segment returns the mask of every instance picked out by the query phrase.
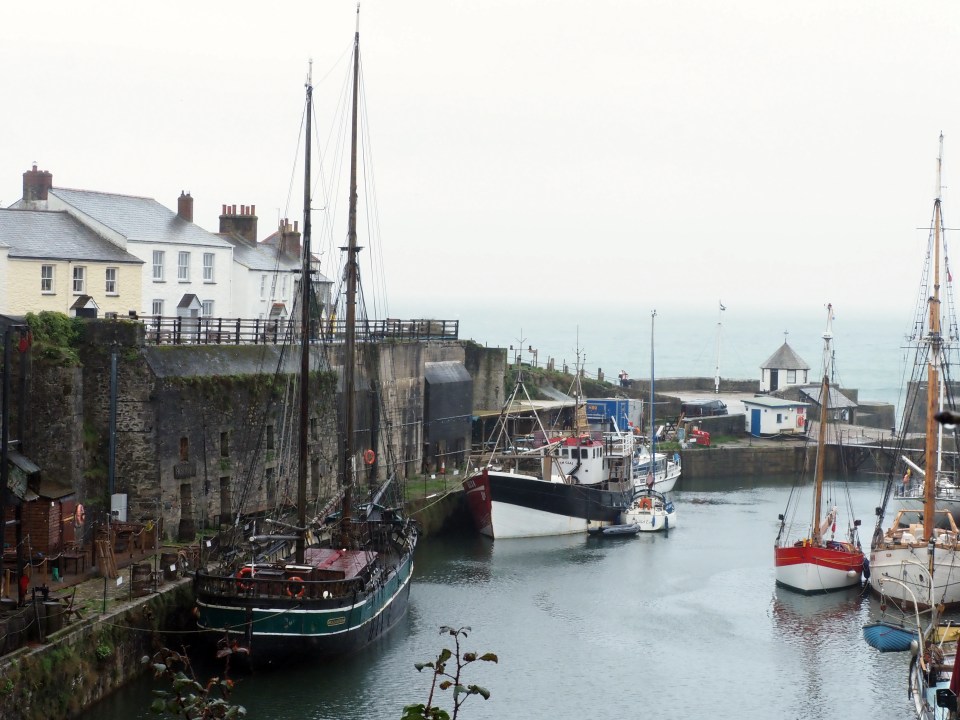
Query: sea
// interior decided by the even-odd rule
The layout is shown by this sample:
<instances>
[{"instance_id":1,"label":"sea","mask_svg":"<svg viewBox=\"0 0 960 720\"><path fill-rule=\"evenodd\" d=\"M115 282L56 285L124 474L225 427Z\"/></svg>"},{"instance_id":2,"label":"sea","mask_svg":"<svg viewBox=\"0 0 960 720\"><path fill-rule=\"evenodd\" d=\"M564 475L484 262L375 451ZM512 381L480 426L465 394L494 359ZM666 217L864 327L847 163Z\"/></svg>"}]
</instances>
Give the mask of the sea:
<instances>
[{"instance_id":1,"label":"sea","mask_svg":"<svg viewBox=\"0 0 960 720\"><path fill-rule=\"evenodd\" d=\"M802 596L775 586L772 546L794 477L718 477L694 481L682 478L673 493L679 522L666 533L605 539L583 535L495 541L468 532L424 539L418 549L408 615L385 639L353 656L329 663L302 665L237 677L233 701L246 707L249 718L283 720L400 719L405 705L426 702L432 676L415 668L455 645L441 627L470 628L460 647L464 652L495 653L499 662L473 662L462 671L462 682L488 688L490 699L472 695L460 709L460 720L612 718L711 718L719 720L809 720L833 716L853 720L889 720L912 717L906 689L910 653L878 653L862 639L862 625L878 618L901 620L895 609L857 588L826 595ZM114 694L81 717L85 720L150 718L151 691L165 688L163 682L147 677ZM863 543L869 543L873 513L882 492L882 478L867 476L849 482L854 510L863 521ZM453 714L450 691L436 691L434 702ZM197 666L216 672L203 658Z\"/></svg>"},{"instance_id":2,"label":"sea","mask_svg":"<svg viewBox=\"0 0 960 720\"><path fill-rule=\"evenodd\" d=\"M587 375L594 377L601 371L606 379L615 383L622 370L631 378L648 379L652 372L655 379L699 377L714 378L719 372L721 393L726 379L761 381L761 366L786 342L810 367L810 380L817 383L822 376L826 305L792 309L744 310L718 304L706 311L660 308L653 318L651 309L596 305L586 302L569 311L535 305L497 311L489 307L459 306L460 336L490 347L508 348L510 359L544 366L552 358L557 369L582 363ZM849 313L835 307L832 338L834 381L842 387L857 389L861 401L890 403L902 409L901 389L911 373L913 358L905 343L914 316L909 312L895 314L861 310Z\"/></svg>"}]
</instances>

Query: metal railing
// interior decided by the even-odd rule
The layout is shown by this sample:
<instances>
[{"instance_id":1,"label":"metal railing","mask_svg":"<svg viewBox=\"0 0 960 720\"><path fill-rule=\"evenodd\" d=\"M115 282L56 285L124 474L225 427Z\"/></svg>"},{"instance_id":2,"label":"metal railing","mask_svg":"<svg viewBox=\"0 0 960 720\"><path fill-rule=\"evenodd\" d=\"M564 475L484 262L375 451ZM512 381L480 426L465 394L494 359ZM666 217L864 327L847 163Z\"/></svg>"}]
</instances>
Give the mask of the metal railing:
<instances>
[{"instance_id":1,"label":"metal railing","mask_svg":"<svg viewBox=\"0 0 960 720\"><path fill-rule=\"evenodd\" d=\"M145 328L145 343L155 345L210 344L278 344L299 340L300 332L299 321L292 319L194 318L182 317L145 316L138 318ZM414 319L410 320L386 319L358 321L355 337L357 342L372 342L442 340L458 340L459 320ZM345 322L341 320L328 320L314 325L313 342L343 343L346 333Z\"/></svg>"}]
</instances>

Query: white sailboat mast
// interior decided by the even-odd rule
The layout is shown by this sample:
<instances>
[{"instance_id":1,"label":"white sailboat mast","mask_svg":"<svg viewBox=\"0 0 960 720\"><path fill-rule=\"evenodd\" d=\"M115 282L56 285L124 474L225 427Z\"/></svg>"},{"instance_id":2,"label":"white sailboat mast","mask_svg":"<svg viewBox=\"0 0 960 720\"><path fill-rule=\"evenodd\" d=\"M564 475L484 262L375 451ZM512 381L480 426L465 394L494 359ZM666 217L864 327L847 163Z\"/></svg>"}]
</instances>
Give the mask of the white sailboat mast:
<instances>
[{"instance_id":1,"label":"white sailboat mast","mask_svg":"<svg viewBox=\"0 0 960 720\"><path fill-rule=\"evenodd\" d=\"M719 394L720 372L719 367L720 359L721 341L722 313L726 309L721 300L719 302L718 318L717 327L716 350L715 381L715 394Z\"/></svg>"}]
</instances>

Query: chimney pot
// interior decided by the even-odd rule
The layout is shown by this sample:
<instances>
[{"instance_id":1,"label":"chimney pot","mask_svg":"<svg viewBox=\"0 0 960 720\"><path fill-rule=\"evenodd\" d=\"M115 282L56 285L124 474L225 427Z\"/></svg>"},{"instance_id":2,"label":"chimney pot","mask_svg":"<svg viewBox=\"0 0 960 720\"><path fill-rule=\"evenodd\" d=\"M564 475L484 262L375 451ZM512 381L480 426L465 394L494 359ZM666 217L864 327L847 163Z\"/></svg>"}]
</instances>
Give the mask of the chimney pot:
<instances>
[{"instance_id":1,"label":"chimney pot","mask_svg":"<svg viewBox=\"0 0 960 720\"><path fill-rule=\"evenodd\" d=\"M178 216L189 222L193 222L193 199L189 192L181 191L181 195L178 199Z\"/></svg>"},{"instance_id":2,"label":"chimney pot","mask_svg":"<svg viewBox=\"0 0 960 720\"><path fill-rule=\"evenodd\" d=\"M46 201L48 198L48 192L52 187L52 174L47 171L39 171L35 163L31 170L23 173L23 199L25 202L40 201Z\"/></svg>"}]
</instances>

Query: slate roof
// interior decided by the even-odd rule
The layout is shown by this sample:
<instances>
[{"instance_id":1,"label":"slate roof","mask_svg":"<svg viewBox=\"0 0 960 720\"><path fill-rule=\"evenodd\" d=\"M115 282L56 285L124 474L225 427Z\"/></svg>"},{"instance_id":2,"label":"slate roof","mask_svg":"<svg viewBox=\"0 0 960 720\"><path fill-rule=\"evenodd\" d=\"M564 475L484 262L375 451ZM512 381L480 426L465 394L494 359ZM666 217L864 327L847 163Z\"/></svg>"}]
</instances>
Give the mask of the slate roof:
<instances>
[{"instance_id":1,"label":"slate roof","mask_svg":"<svg viewBox=\"0 0 960 720\"><path fill-rule=\"evenodd\" d=\"M797 354L785 341L782 346L761 365L761 369L778 369L809 370L810 366L801 358Z\"/></svg>"},{"instance_id":2,"label":"slate roof","mask_svg":"<svg viewBox=\"0 0 960 720\"><path fill-rule=\"evenodd\" d=\"M828 408L833 409L856 408L857 404L845 396L836 388L831 386L829 389L829 397ZM822 388L818 386L816 387L801 389L801 394L807 396L819 406Z\"/></svg>"},{"instance_id":3,"label":"slate roof","mask_svg":"<svg viewBox=\"0 0 960 720\"><path fill-rule=\"evenodd\" d=\"M13 258L110 262L143 264L142 260L102 237L64 211L51 211L8 209L0 209L0 238L9 248L8 257Z\"/></svg>"},{"instance_id":4,"label":"slate roof","mask_svg":"<svg viewBox=\"0 0 960 720\"><path fill-rule=\"evenodd\" d=\"M751 398L745 398L741 401L745 405L751 405L765 407L773 409L776 408L783 408L806 407L808 403L790 400L774 396L769 396L764 395Z\"/></svg>"},{"instance_id":5,"label":"slate roof","mask_svg":"<svg viewBox=\"0 0 960 720\"><path fill-rule=\"evenodd\" d=\"M233 256L235 261L251 270L268 272L283 271L289 271L300 268L299 261L281 255L278 263L278 253L276 247L258 243L254 246L248 241L235 235L219 234L218 237L222 238L234 246Z\"/></svg>"},{"instance_id":6,"label":"slate roof","mask_svg":"<svg viewBox=\"0 0 960 720\"><path fill-rule=\"evenodd\" d=\"M211 247L227 247L231 246L223 238L181 218L178 214L153 199L149 198L61 188L52 188L49 193L110 228L130 241L143 242L160 242Z\"/></svg>"}]
</instances>

